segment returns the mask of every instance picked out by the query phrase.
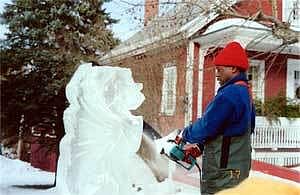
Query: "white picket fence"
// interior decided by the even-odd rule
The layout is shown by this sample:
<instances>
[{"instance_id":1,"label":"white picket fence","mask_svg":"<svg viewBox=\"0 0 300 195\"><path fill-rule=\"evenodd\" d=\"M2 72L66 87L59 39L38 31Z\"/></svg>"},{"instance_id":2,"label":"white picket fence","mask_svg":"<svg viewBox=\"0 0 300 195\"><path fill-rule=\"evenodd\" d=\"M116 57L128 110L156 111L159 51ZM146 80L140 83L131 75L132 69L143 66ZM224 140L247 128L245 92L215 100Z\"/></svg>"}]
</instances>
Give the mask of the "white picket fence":
<instances>
[{"instance_id":1,"label":"white picket fence","mask_svg":"<svg viewBox=\"0 0 300 195\"><path fill-rule=\"evenodd\" d=\"M280 117L278 122L271 123L264 117L256 117L256 127L254 132L252 135L252 146L254 150L252 158L258 160L269 163L282 166L291 166L300 164L300 152L296 152L294 151L300 148L300 118L289 120L286 118ZM261 149L272 150L267 152L257 152ZM282 148L287 152L280 152Z\"/></svg>"},{"instance_id":2,"label":"white picket fence","mask_svg":"<svg viewBox=\"0 0 300 195\"><path fill-rule=\"evenodd\" d=\"M263 117L256 117L256 127L253 135L252 136L252 146L255 148L300 148L300 119L294 119L290 121L285 118L281 117L279 118L279 122L277 123L273 122L272 124Z\"/></svg>"}]
</instances>

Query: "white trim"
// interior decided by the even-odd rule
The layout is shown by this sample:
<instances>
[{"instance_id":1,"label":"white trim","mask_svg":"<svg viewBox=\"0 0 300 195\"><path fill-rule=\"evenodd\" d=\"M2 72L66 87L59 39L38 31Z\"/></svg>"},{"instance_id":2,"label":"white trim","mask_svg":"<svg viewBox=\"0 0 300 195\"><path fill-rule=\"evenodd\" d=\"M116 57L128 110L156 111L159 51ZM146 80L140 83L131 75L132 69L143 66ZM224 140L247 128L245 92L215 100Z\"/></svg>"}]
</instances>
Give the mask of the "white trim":
<instances>
[{"instance_id":1,"label":"white trim","mask_svg":"<svg viewBox=\"0 0 300 195\"><path fill-rule=\"evenodd\" d=\"M203 34L203 35L215 32L223 29L229 27L234 26L249 27L263 29L268 30L269 28L259 23L255 22L251 20L247 20L239 18L230 18L228 19L221 20L217 22L216 22L208 27L206 31Z\"/></svg>"},{"instance_id":2,"label":"white trim","mask_svg":"<svg viewBox=\"0 0 300 195\"><path fill-rule=\"evenodd\" d=\"M265 61L263 60L249 60L250 66L257 66L258 68L259 73L258 78L258 89L260 89L261 90L258 96L254 98L259 99L263 102L264 102L265 98ZM252 85L252 89L253 91L253 87Z\"/></svg>"},{"instance_id":3,"label":"white trim","mask_svg":"<svg viewBox=\"0 0 300 195\"><path fill-rule=\"evenodd\" d=\"M186 71L186 75L185 94L185 101L186 105L185 120L185 126L189 124L192 120L192 101L193 95L192 97L193 87L193 70L194 52L194 42L190 41L188 44L187 51Z\"/></svg>"},{"instance_id":4,"label":"white trim","mask_svg":"<svg viewBox=\"0 0 300 195\"><path fill-rule=\"evenodd\" d=\"M202 108L203 100L203 85L204 73L203 71L204 67L205 55L207 51L207 49L201 49L202 47L200 44L199 55L199 64L198 81L198 97L197 114L197 118L199 118L201 117L203 112Z\"/></svg>"},{"instance_id":5,"label":"white trim","mask_svg":"<svg viewBox=\"0 0 300 195\"><path fill-rule=\"evenodd\" d=\"M287 72L286 89L286 96L287 98L296 99L294 95L295 95L296 86L295 85L294 72L296 71L300 71L300 60L298 59L288 59L287 62ZM300 82L299 84L298 82L297 87L300 86Z\"/></svg>"},{"instance_id":6,"label":"white trim","mask_svg":"<svg viewBox=\"0 0 300 195\"><path fill-rule=\"evenodd\" d=\"M173 116L175 112L176 108L176 98L177 72L177 68L175 64L176 63L167 63L164 68L163 71L163 77L162 92L161 109L161 113L162 115ZM173 94L172 95L172 106L170 109L168 106L169 102L168 101L167 87L169 87L171 84Z\"/></svg>"}]
</instances>

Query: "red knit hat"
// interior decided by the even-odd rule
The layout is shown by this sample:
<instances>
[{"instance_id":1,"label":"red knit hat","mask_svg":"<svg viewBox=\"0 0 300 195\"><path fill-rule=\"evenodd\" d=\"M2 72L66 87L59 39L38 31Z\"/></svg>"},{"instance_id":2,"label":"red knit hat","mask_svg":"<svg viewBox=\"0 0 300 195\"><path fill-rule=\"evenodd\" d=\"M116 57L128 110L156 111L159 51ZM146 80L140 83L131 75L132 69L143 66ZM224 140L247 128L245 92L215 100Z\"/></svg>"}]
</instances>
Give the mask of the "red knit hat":
<instances>
[{"instance_id":1,"label":"red knit hat","mask_svg":"<svg viewBox=\"0 0 300 195\"><path fill-rule=\"evenodd\" d=\"M237 67L245 71L248 69L249 65L247 56L245 51L240 44L241 43L235 42L229 42L223 50L221 50L215 58L213 63L217 66L232 66Z\"/></svg>"}]
</instances>

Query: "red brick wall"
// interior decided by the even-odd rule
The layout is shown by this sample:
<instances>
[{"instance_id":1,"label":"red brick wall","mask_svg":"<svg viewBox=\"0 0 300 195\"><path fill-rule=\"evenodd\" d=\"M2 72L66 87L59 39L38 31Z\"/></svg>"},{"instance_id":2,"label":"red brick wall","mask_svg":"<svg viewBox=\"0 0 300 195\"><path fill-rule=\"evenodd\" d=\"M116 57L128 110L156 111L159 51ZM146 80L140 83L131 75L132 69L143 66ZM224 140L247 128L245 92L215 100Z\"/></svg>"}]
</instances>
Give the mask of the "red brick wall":
<instances>
[{"instance_id":1,"label":"red brick wall","mask_svg":"<svg viewBox=\"0 0 300 195\"><path fill-rule=\"evenodd\" d=\"M143 116L145 121L163 135L169 134L170 130L183 127L184 123L184 105L185 89L186 51L186 44L181 44L183 45L170 46L166 48L157 49L138 56L130 57L115 65L123 67L127 67L131 68L135 82L143 83L143 89L142 91L146 99L138 110L133 113ZM177 68L177 75L176 108L174 116L167 116L160 113L162 92L163 72L164 64L175 61Z\"/></svg>"},{"instance_id":2,"label":"red brick wall","mask_svg":"<svg viewBox=\"0 0 300 195\"><path fill-rule=\"evenodd\" d=\"M273 57L273 59L270 59L266 60L265 65L265 99L276 96L281 92L282 92L284 96L286 93L286 89L287 69L287 57L283 55L278 55L278 57Z\"/></svg>"},{"instance_id":3,"label":"red brick wall","mask_svg":"<svg viewBox=\"0 0 300 195\"><path fill-rule=\"evenodd\" d=\"M290 58L294 58L294 56L287 55L283 54L264 54L260 52L256 52L250 51L248 53L249 58L254 59L260 60L264 60L265 62L265 99L276 96L280 93L286 94L286 89L287 69L287 59Z\"/></svg>"},{"instance_id":4,"label":"red brick wall","mask_svg":"<svg viewBox=\"0 0 300 195\"><path fill-rule=\"evenodd\" d=\"M202 108L203 112L204 112L209 102L211 101L215 94L215 71L212 61L213 63L213 55L207 55L204 60L204 64L203 69L204 67L203 78L203 95Z\"/></svg>"},{"instance_id":5,"label":"red brick wall","mask_svg":"<svg viewBox=\"0 0 300 195\"><path fill-rule=\"evenodd\" d=\"M239 13L246 15L250 14L251 15L255 13L259 10L263 10L263 13L271 16L273 15L272 13L272 9L271 5L270 0L245 0L240 2L235 6ZM282 20L282 0L277 0L277 11L278 19Z\"/></svg>"}]
</instances>

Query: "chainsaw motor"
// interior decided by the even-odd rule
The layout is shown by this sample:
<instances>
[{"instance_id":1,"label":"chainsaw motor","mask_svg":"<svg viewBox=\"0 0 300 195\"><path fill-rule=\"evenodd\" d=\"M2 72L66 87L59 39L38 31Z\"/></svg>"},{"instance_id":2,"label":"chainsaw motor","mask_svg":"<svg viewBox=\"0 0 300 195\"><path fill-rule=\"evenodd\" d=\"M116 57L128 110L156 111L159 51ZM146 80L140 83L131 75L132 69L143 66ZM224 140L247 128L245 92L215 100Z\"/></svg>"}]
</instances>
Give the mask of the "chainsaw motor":
<instances>
[{"instance_id":1,"label":"chainsaw motor","mask_svg":"<svg viewBox=\"0 0 300 195\"><path fill-rule=\"evenodd\" d=\"M175 140L168 140L168 142L172 142L175 143L175 144L168 154L164 152L164 148L161 152L161 154L165 154L169 159L175 162L184 168L188 170L191 170L196 164L197 163L196 158L200 156L202 154L201 153L198 147L194 145L189 144L189 147L185 147L186 143L186 142L183 141L181 137L177 136L176 136Z\"/></svg>"}]
</instances>

